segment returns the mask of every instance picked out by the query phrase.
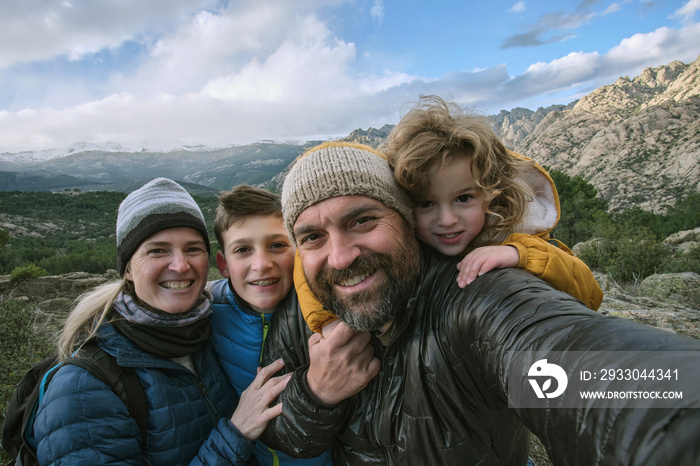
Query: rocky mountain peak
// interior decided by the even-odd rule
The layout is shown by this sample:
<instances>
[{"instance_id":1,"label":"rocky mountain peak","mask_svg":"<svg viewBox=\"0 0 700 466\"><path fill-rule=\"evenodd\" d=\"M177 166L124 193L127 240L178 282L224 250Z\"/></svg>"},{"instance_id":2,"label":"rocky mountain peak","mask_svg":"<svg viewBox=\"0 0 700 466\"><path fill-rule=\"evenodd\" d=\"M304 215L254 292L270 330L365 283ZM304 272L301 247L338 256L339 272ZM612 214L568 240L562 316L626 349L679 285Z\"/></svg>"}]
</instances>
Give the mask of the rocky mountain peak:
<instances>
[{"instance_id":1,"label":"rocky mountain peak","mask_svg":"<svg viewBox=\"0 0 700 466\"><path fill-rule=\"evenodd\" d=\"M700 96L700 56L691 65L686 66L681 63L676 61L667 66L674 69L670 71L663 70L664 75L671 75L674 77L669 82L664 92L648 102L644 103L641 107L649 107L666 103L674 102L678 103L688 99L694 96ZM684 70L675 74L676 70L680 70Z\"/></svg>"},{"instance_id":2,"label":"rocky mountain peak","mask_svg":"<svg viewBox=\"0 0 700 466\"><path fill-rule=\"evenodd\" d=\"M647 68L638 76L633 79L626 77L621 77L613 84L604 86L581 98L574 108L573 112L594 112L600 114L608 113L611 118L624 117L626 112L632 111L641 105L666 91L676 78L687 69L689 66L677 61L667 65L655 68Z\"/></svg>"},{"instance_id":3,"label":"rocky mountain peak","mask_svg":"<svg viewBox=\"0 0 700 466\"><path fill-rule=\"evenodd\" d=\"M361 143L376 148L385 141L394 125L385 124L380 128L368 128L367 130L357 129L353 131L346 137L342 139L344 141Z\"/></svg>"},{"instance_id":4,"label":"rocky mountain peak","mask_svg":"<svg viewBox=\"0 0 700 466\"><path fill-rule=\"evenodd\" d=\"M596 187L600 196L608 200L612 210L620 210L636 205L657 213L662 213L678 199L700 189L700 58L688 65L676 61L664 66L646 69L636 78L621 77L615 83L601 87L569 106L554 106L522 117L514 122L512 116L501 113L494 121L494 126L505 140L508 147L533 158L542 164L564 172L571 176L580 175Z\"/></svg>"}]
</instances>

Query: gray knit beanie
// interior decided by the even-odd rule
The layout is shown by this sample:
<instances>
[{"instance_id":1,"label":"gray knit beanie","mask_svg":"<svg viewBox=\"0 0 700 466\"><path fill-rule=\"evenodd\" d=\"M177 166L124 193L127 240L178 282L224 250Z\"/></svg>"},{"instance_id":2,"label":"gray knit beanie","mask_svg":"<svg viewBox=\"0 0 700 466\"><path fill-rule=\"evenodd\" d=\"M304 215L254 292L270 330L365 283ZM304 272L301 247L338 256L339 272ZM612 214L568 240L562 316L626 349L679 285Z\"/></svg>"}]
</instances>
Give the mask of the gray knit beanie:
<instances>
[{"instance_id":1,"label":"gray knit beanie","mask_svg":"<svg viewBox=\"0 0 700 466\"><path fill-rule=\"evenodd\" d=\"M210 243L203 215L199 207L187 191L174 181L164 178L158 178L149 182L139 189L132 192L123 200L119 207L116 226L117 246L117 264L120 275L124 274L126 265L143 241L158 232L166 229L178 227L190 227L202 234L208 253L210 253Z\"/></svg>"},{"instance_id":2,"label":"gray knit beanie","mask_svg":"<svg viewBox=\"0 0 700 466\"><path fill-rule=\"evenodd\" d=\"M385 156L371 147L354 143L328 142L310 149L299 158L285 178L281 199L286 227L294 240L293 227L299 215L307 208L326 199L348 195L364 195L380 201L400 214L413 229L415 222L410 199L395 181L393 173Z\"/></svg>"}]
</instances>

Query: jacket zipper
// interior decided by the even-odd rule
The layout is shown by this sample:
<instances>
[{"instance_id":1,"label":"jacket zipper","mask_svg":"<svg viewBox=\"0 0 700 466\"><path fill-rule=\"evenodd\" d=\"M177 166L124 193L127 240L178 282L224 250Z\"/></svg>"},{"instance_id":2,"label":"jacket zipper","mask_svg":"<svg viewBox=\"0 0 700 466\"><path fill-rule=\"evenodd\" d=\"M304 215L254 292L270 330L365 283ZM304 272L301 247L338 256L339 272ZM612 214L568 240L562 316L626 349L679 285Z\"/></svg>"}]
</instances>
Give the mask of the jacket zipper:
<instances>
[{"instance_id":1,"label":"jacket zipper","mask_svg":"<svg viewBox=\"0 0 700 466\"><path fill-rule=\"evenodd\" d=\"M193 371L191 372L195 377L197 381L197 386L205 401L208 410L210 415L215 422L217 422L219 418L217 411L209 397L208 391L204 385L198 372L193 362Z\"/></svg>"},{"instance_id":2,"label":"jacket zipper","mask_svg":"<svg viewBox=\"0 0 700 466\"><path fill-rule=\"evenodd\" d=\"M262 363L263 353L264 348L270 325L270 323L266 318L264 313L261 313L262 322L263 326L263 335L261 347L260 354L259 362Z\"/></svg>"},{"instance_id":3,"label":"jacket zipper","mask_svg":"<svg viewBox=\"0 0 700 466\"><path fill-rule=\"evenodd\" d=\"M262 322L263 326L263 335L261 347L259 361L262 365L263 352L266 339L269 331L270 323L267 319L264 313L261 313ZM279 466L280 464L279 458L277 452L273 449L267 447L271 454L272 458L273 466Z\"/></svg>"}]
</instances>

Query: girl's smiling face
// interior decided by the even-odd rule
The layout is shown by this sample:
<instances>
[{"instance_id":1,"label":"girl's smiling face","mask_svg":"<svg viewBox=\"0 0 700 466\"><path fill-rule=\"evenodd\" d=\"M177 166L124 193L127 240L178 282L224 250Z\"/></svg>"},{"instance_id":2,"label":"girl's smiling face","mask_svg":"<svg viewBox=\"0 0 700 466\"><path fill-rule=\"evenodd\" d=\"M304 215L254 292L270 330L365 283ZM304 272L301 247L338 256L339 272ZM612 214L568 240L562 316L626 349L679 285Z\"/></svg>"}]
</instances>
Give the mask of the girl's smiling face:
<instances>
[{"instance_id":1,"label":"girl's smiling face","mask_svg":"<svg viewBox=\"0 0 700 466\"><path fill-rule=\"evenodd\" d=\"M420 240L436 249L444 255L451 256L462 254L470 243L481 233L487 217L483 208L484 198L478 189L471 171L469 156L457 154L442 166L431 174L427 196L416 203L414 210L417 226L416 234Z\"/></svg>"}]
</instances>

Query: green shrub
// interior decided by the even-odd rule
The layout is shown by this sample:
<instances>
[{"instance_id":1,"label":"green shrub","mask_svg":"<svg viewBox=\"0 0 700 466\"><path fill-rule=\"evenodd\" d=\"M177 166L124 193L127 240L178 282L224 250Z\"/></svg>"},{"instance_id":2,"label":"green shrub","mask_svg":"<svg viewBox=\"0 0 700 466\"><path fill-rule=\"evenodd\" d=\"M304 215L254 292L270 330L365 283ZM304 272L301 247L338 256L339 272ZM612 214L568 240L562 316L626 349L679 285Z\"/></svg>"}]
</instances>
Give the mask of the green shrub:
<instances>
[{"instance_id":1,"label":"green shrub","mask_svg":"<svg viewBox=\"0 0 700 466\"><path fill-rule=\"evenodd\" d=\"M0 351L0 421L4 421L5 414L7 405L19 381L24 374L32 365L56 351L54 343L45 336L34 330L32 309L28 304L14 299L0 299L0 306Z\"/></svg>"},{"instance_id":2,"label":"green shrub","mask_svg":"<svg viewBox=\"0 0 700 466\"><path fill-rule=\"evenodd\" d=\"M700 274L700 247L696 247L685 254L675 254L669 257L663 264L661 272L664 273L673 273L692 272Z\"/></svg>"},{"instance_id":3,"label":"green shrub","mask_svg":"<svg viewBox=\"0 0 700 466\"><path fill-rule=\"evenodd\" d=\"M15 281L38 278L47 275L47 271L40 267L39 267L32 263L28 265L23 267L18 267L14 269L11 273L11 280Z\"/></svg>"},{"instance_id":4,"label":"green shrub","mask_svg":"<svg viewBox=\"0 0 700 466\"><path fill-rule=\"evenodd\" d=\"M672 249L662 242L647 228L630 229L611 223L604 223L596 231L597 241L592 241L589 246L581 250L578 255L590 268L605 271L616 281L627 282L635 282L655 273L661 272L668 258L672 256Z\"/></svg>"},{"instance_id":5,"label":"green shrub","mask_svg":"<svg viewBox=\"0 0 700 466\"><path fill-rule=\"evenodd\" d=\"M700 193L692 193L685 198L677 201L674 206L670 209L664 217L664 220L660 226L659 234L664 237L679 231L688 230L700 227Z\"/></svg>"}]
</instances>

